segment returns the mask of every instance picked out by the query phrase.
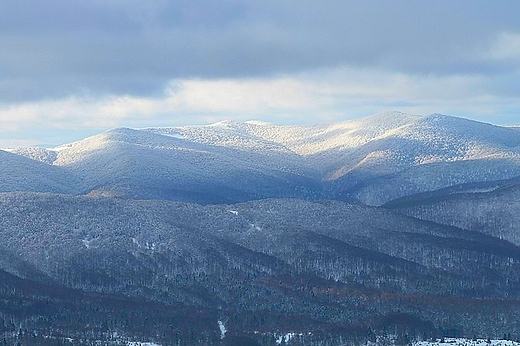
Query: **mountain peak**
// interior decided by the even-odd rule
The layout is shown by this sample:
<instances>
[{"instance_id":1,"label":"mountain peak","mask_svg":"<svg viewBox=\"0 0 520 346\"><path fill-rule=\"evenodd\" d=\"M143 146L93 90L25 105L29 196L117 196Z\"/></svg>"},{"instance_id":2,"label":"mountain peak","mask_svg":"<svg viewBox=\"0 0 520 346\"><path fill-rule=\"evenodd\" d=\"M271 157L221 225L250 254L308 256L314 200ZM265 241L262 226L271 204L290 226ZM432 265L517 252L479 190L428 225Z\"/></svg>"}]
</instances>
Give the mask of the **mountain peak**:
<instances>
[{"instance_id":1,"label":"mountain peak","mask_svg":"<svg viewBox=\"0 0 520 346\"><path fill-rule=\"evenodd\" d=\"M232 120L223 120L211 124L206 126L213 127L231 127L236 124L238 124L240 123Z\"/></svg>"},{"instance_id":2,"label":"mountain peak","mask_svg":"<svg viewBox=\"0 0 520 346\"><path fill-rule=\"evenodd\" d=\"M267 126L274 125L273 123L264 121L256 120L248 120L250 121L246 121L243 123L250 125L263 126Z\"/></svg>"}]
</instances>

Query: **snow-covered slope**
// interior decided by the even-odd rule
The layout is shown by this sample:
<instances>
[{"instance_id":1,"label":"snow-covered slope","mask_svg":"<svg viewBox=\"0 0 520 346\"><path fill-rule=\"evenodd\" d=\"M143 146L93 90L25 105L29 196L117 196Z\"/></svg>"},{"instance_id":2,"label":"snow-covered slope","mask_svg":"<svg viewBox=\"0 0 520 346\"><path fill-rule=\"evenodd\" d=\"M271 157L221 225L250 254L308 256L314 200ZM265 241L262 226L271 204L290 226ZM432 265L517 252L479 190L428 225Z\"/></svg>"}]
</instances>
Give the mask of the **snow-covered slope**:
<instances>
[{"instance_id":1,"label":"snow-covered slope","mask_svg":"<svg viewBox=\"0 0 520 346\"><path fill-rule=\"evenodd\" d=\"M398 112L384 112L372 116L336 124L308 126L282 126L264 123L250 122L243 123L223 122L208 126L147 129L152 132L170 135L199 143L250 150L260 150L268 155L275 152L284 153L288 150L304 158L307 166L319 171L328 193L328 197L360 201L367 204L377 205L402 196L458 184L510 178L520 174L520 134L516 128L501 127L460 118L436 114L422 117Z\"/></svg>"},{"instance_id":2,"label":"snow-covered slope","mask_svg":"<svg viewBox=\"0 0 520 346\"><path fill-rule=\"evenodd\" d=\"M373 175L386 170L387 174L368 182L364 181L350 193L367 204L380 204L392 199L417 192L429 191L456 184L512 178L520 174L520 136L516 130L463 119L439 115L431 115L418 120L399 129L389 136L377 139L358 149L358 153L366 154L365 158L354 167L347 164L347 173L336 181L349 189L353 181L348 176L358 176L363 173Z\"/></svg>"},{"instance_id":3,"label":"snow-covered slope","mask_svg":"<svg viewBox=\"0 0 520 346\"><path fill-rule=\"evenodd\" d=\"M17 148L8 149L8 151L12 153L21 155L34 160L49 164L52 164L56 160L57 154L56 150L49 149L37 147L15 147Z\"/></svg>"},{"instance_id":4,"label":"snow-covered slope","mask_svg":"<svg viewBox=\"0 0 520 346\"><path fill-rule=\"evenodd\" d=\"M308 126L284 126L254 121L244 122L223 121L212 125L137 129L120 128L54 149L20 148L13 151L29 158L65 168L82 177L85 182L83 190L88 192L134 198L187 200L208 203L241 201L269 197L324 198L357 201L372 205L379 205L400 197L460 184L507 179L520 175L520 132L517 128L496 126L460 118L442 115L417 116L398 112L386 112L342 123Z\"/></svg>"},{"instance_id":5,"label":"snow-covered slope","mask_svg":"<svg viewBox=\"0 0 520 346\"><path fill-rule=\"evenodd\" d=\"M26 157L0 150L0 192L22 191L33 192L75 193L78 185L79 181L74 174L60 167L53 166L40 162L26 158Z\"/></svg>"},{"instance_id":6,"label":"snow-covered slope","mask_svg":"<svg viewBox=\"0 0 520 346\"><path fill-rule=\"evenodd\" d=\"M85 179L84 189L92 194L98 194L143 199L170 199L211 203L234 202L275 196L282 197L298 197L319 195L321 187L316 172L306 166L303 158L282 147L265 148L260 145L241 149L241 145L218 145L217 139L213 139L213 144L208 144L203 141L186 140L170 133L166 135L148 131L119 128L93 137L58 148L57 157L53 164L68 168ZM229 137L224 133L220 138L229 141ZM238 138L237 142L246 142L247 138Z\"/></svg>"}]
</instances>

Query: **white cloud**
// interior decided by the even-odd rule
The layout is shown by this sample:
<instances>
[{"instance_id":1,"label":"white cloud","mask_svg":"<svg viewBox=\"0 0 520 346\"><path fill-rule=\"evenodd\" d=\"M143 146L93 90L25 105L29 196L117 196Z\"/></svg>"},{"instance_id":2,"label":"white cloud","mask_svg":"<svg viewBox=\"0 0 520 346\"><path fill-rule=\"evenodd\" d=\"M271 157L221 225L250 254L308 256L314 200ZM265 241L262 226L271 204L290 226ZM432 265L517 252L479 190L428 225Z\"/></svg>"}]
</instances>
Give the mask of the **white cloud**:
<instances>
[{"instance_id":1,"label":"white cloud","mask_svg":"<svg viewBox=\"0 0 520 346\"><path fill-rule=\"evenodd\" d=\"M170 89L170 95L169 102L183 109L204 112L247 112L252 113L261 112L270 109L294 109L313 105L313 101L307 97L314 92L312 84L307 84L296 78L276 78L274 79L261 79L239 80L228 79L218 80L194 80L176 81L174 85L180 85L180 90Z\"/></svg>"},{"instance_id":2,"label":"white cloud","mask_svg":"<svg viewBox=\"0 0 520 346\"><path fill-rule=\"evenodd\" d=\"M487 53L487 56L492 59L503 61L515 61L520 63L520 33L504 32L500 34Z\"/></svg>"}]
</instances>

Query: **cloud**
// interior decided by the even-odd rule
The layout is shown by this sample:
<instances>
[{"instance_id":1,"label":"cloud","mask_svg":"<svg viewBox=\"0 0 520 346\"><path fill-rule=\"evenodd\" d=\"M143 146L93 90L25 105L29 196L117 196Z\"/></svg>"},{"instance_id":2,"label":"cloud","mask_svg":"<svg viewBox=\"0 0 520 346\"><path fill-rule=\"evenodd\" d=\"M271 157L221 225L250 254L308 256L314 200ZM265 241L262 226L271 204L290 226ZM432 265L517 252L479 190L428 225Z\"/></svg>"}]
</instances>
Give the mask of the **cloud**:
<instances>
[{"instance_id":1,"label":"cloud","mask_svg":"<svg viewBox=\"0 0 520 346\"><path fill-rule=\"evenodd\" d=\"M96 131L117 126L154 126L204 123L225 119L245 120L255 118L281 123L304 123L342 120L387 109L397 109L421 114L441 112L500 123L513 121L519 110L519 81L520 2L507 0L490 3L470 0L438 1L375 0L368 2L349 0L300 1L292 0L239 1L233 0L86 0L79 2L64 0L6 0L0 3L0 133L5 138L37 138L36 130L27 133L29 126L42 131ZM61 138L56 136L44 141L55 142Z\"/></svg>"},{"instance_id":2,"label":"cloud","mask_svg":"<svg viewBox=\"0 0 520 346\"><path fill-rule=\"evenodd\" d=\"M496 41L486 54L488 58L500 61L513 62L519 70L520 68L520 32L516 33L506 32L502 32L498 37Z\"/></svg>"},{"instance_id":3,"label":"cloud","mask_svg":"<svg viewBox=\"0 0 520 346\"><path fill-rule=\"evenodd\" d=\"M360 2L327 0L320 2L288 0L244 1L138 0L87 0L79 2L64 0L8 0L0 2L0 102L8 103L89 95L100 96L113 95L158 96L173 79L273 78L277 76L342 66L361 68L381 68L411 75L487 74L510 68L510 64L488 59L479 54L500 32L520 32L520 24L514 14L520 12L520 3L513 1L482 3L466 0L461 1L411 2L405 0Z\"/></svg>"}]
</instances>

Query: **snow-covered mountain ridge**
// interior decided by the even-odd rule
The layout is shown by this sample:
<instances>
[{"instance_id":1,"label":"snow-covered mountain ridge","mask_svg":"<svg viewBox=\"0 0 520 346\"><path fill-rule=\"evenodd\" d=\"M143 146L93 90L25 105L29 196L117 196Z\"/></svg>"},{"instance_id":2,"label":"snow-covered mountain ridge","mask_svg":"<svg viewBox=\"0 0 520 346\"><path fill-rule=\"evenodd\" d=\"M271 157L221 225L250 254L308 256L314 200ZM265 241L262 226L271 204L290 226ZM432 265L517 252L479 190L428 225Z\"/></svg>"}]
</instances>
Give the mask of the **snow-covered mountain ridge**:
<instances>
[{"instance_id":1,"label":"snow-covered mountain ridge","mask_svg":"<svg viewBox=\"0 0 520 346\"><path fill-rule=\"evenodd\" d=\"M435 190L458 184L507 179L520 175L520 132L516 128L502 127L455 117L437 114L419 116L396 112L384 112L367 117L334 124L306 126L288 126L252 121L245 122L223 121L212 125L134 129L120 128L52 149L32 148L17 148L10 151L54 166L59 166L83 178L83 185L73 189L85 193L100 191L122 196L151 199L185 199L181 195L226 189L232 194L225 193L203 202L229 202L268 197L326 198L360 201L367 204L378 205L400 197L416 193ZM156 186L149 191L141 191L144 185ZM167 193L158 193L159 189L172 190Z\"/></svg>"}]
</instances>

